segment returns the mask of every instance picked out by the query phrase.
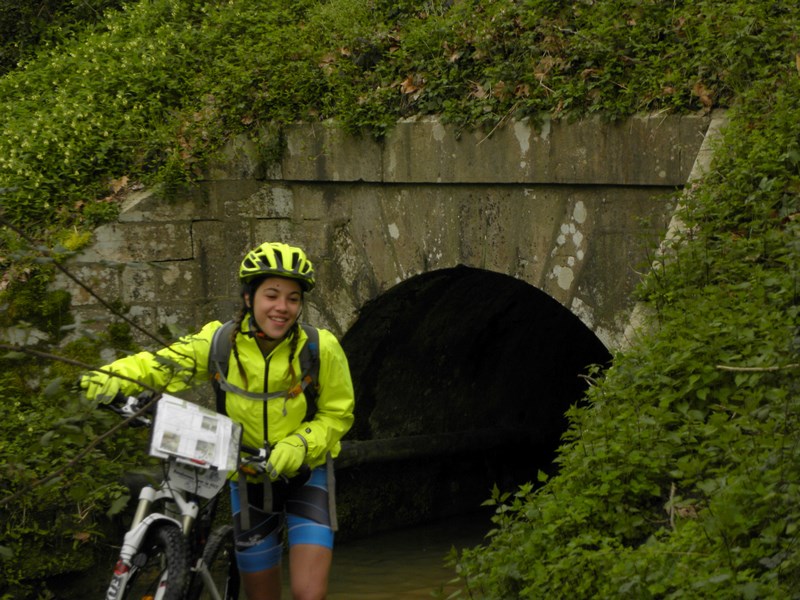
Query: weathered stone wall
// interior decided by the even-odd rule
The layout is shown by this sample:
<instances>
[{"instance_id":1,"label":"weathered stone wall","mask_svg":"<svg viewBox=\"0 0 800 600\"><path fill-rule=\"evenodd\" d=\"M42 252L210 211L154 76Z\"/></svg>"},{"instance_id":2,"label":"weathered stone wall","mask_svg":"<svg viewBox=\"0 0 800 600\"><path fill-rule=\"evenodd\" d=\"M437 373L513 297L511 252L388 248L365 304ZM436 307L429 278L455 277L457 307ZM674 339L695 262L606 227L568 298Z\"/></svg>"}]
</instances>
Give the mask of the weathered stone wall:
<instances>
[{"instance_id":1,"label":"weathered stone wall","mask_svg":"<svg viewBox=\"0 0 800 600\"><path fill-rule=\"evenodd\" d=\"M286 151L280 163L266 165L255 144L239 140L227 149L227 156L210 169L206 180L169 202L152 189L129 194L118 223L98 227L94 245L70 262L73 271L106 299L120 299L142 326L155 330L164 325L188 331L213 318L225 319L238 308L237 268L244 251L265 240L285 241L304 247L317 267L319 286L308 298L306 319L343 335L357 318L360 308L398 283L419 274L461 264L510 275L543 290L575 314L611 349L619 345L633 304L631 294L672 214L674 191L685 183L704 137L710 116L641 116L610 125L592 119L572 124L547 120L538 128L526 122L511 122L491 132L459 132L433 118L401 122L383 142L348 136L332 125L294 125L284 129ZM94 298L63 278L55 285L73 292L73 306L82 328L103 328L110 317Z\"/></svg>"}]
</instances>

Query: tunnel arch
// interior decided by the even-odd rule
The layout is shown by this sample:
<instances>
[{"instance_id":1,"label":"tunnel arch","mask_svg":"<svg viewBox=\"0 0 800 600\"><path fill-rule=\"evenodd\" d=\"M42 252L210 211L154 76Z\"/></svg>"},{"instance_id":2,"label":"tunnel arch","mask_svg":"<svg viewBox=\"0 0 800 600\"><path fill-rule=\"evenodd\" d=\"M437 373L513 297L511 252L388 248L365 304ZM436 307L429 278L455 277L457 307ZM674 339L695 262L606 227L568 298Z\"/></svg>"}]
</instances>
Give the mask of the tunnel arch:
<instances>
[{"instance_id":1,"label":"tunnel arch","mask_svg":"<svg viewBox=\"0 0 800 600\"><path fill-rule=\"evenodd\" d=\"M408 485L420 491L440 485L442 489L430 491L429 504L413 511L420 520L427 509L432 519L480 505L493 485L500 483L510 487L535 479L538 468L547 470L567 424L564 414L569 406L581 400L587 385L584 376L591 365L607 365L611 355L591 330L553 298L533 286L508 275L461 265L417 275L400 283L362 307L356 321L341 340L349 360L356 393L356 418L345 448L373 444L383 448L384 456L352 469L359 475L347 475L371 481L382 498L383 508L395 515L405 500L389 498L385 486L401 491L403 477L414 479ZM392 449L413 447L411 452L396 454ZM470 482L452 480L462 473ZM385 516L376 518L385 525Z\"/></svg>"}]
</instances>

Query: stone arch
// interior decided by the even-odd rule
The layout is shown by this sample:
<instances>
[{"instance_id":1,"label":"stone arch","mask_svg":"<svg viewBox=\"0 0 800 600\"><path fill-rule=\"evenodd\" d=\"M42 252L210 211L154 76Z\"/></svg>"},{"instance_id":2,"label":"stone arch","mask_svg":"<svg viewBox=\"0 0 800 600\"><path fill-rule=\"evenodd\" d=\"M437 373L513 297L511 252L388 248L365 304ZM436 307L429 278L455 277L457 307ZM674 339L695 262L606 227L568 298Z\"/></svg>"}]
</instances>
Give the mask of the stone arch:
<instances>
[{"instance_id":1,"label":"stone arch","mask_svg":"<svg viewBox=\"0 0 800 600\"><path fill-rule=\"evenodd\" d=\"M588 365L608 363L610 352L581 320L544 292L520 280L501 273L462 265L419 274L397 285L363 307L357 320L343 338L356 388L356 420L343 453L342 465L356 463L361 471L355 476L359 482L371 481L384 492L379 521L385 527L408 506L408 494L385 492L385 488L403 485L415 490L421 504L414 509L417 521L478 508L495 484L510 490L536 478L537 469L547 470L566 426L565 410L584 396ZM364 508L349 529L369 527L369 509ZM378 449L377 454L354 452L361 445ZM352 466L343 474L346 494Z\"/></svg>"},{"instance_id":2,"label":"stone arch","mask_svg":"<svg viewBox=\"0 0 800 600\"><path fill-rule=\"evenodd\" d=\"M582 376L589 365L606 363L611 355L594 334L574 315L542 291L513 277L482 269L460 266L425 273L408 279L366 305L342 342L348 354L360 404L357 408L356 439L368 439L478 429L490 426L525 432L533 443L558 441L564 410L581 396L587 386ZM463 407L463 413L453 409L457 404Z\"/></svg>"}]
</instances>

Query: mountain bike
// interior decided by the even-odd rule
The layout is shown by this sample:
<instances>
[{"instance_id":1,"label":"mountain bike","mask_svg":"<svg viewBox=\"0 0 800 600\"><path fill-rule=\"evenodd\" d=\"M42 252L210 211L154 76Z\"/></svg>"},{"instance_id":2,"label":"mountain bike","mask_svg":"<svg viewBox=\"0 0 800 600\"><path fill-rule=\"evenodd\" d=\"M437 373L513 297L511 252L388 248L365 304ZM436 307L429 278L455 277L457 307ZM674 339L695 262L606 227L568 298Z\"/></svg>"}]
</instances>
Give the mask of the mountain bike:
<instances>
[{"instance_id":1,"label":"mountain bike","mask_svg":"<svg viewBox=\"0 0 800 600\"><path fill-rule=\"evenodd\" d=\"M106 593L105 600L236 600L239 593L239 576L234 555L233 528L228 524L216 526L214 521L221 492L230 472L239 468L239 450L249 453L244 464L257 465L266 463L266 451L241 446L241 427L227 417L192 403L164 394L159 398L153 418L142 412L153 399L148 396L118 398L106 406L136 424L151 427L149 454L161 459L163 477L158 485L145 485L139 493L137 507L130 526L124 537L112 579Z\"/></svg>"}]
</instances>

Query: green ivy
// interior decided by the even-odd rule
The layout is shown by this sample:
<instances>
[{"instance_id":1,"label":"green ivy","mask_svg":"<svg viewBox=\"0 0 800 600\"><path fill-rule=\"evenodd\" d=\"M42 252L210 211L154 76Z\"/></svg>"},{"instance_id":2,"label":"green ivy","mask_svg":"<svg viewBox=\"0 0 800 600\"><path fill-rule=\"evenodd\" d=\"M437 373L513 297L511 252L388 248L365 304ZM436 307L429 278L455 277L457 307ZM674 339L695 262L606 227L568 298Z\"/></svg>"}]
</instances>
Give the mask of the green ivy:
<instances>
[{"instance_id":1,"label":"green ivy","mask_svg":"<svg viewBox=\"0 0 800 600\"><path fill-rule=\"evenodd\" d=\"M0 6L0 75L18 66L18 64L32 58L40 48L55 45L68 38L77 30L83 29L97 22L107 10L119 8L123 0L38 0L34 2L27 0L5 0Z\"/></svg>"},{"instance_id":2,"label":"green ivy","mask_svg":"<svg viewBox=\"0 0 800 600\"><path fill-rule=\"evenodd\" d=\"M193 0L152 0L124 5L124 10L108 12L98 23L42 48L38 58L0 78L0 109L4 134L0 138L0 182L6 219L46 237L44 223L88 227L116 218L113 183L123 179L162 183L170 190L202 176L205 163L233 135L248 131L255 139L263 125L334 118L345 129L383 136L401 116L435 114L454 124L492 128L510 117L538 119L542 112L569 118L598 113L612 119L642 111L689 111L729 105L755 81L780 77L793 62L799 20L796 2L644 2L637 1L553 3L540 1L374 2L355 0L254 3Z\"/></svg>"},{"instance_id":3,"label":"green ivy","mask_svg":"<svg viewBox=\"0 0 800 600\"><path fill-rule=\"evenodd\" d=\"M764 81L742 96L715 156L712 174L687 195L680 215L688 229L645 282L641 295L656 308L652 333L633 350L615 355L612 366L588 394L589 405L569 410L570 426L557 460L560 472L540 489L523 488L514 499L496 498L495 528L486 546L468 550L456 561L467 590L481 598L791 598L800 587L800 553L797 546L800 515L800 449L795 436L800 419L799 363L800 225L800 169L795 155L800 133L800 79L796 75L777 84Z\"/></svg>"}]
</instances>

